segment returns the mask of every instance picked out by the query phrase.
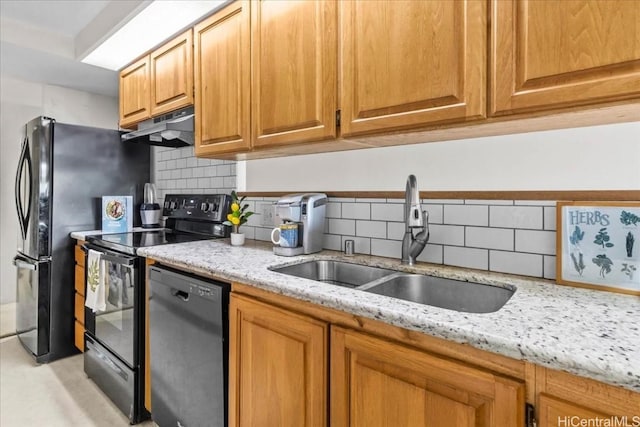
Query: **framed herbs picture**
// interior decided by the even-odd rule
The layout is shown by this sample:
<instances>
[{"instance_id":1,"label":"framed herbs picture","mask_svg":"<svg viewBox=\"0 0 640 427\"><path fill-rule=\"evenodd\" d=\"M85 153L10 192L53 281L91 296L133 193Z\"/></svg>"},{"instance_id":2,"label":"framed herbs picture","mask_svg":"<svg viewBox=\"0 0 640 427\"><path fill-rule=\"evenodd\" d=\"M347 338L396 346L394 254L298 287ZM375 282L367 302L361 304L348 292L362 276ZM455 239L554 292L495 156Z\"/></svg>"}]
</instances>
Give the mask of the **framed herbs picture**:
<instances>
[{"instance_id":1,"label":"framed herbs picture","mask_svg":"<svg viewBox=\"0 0 640 427\"><path fill-rule=\"evenodd\" d=\"M630 294L640 295L640 202L557 202L557 258L556 279L557 283Z\"/></svg>"}]
</instances>

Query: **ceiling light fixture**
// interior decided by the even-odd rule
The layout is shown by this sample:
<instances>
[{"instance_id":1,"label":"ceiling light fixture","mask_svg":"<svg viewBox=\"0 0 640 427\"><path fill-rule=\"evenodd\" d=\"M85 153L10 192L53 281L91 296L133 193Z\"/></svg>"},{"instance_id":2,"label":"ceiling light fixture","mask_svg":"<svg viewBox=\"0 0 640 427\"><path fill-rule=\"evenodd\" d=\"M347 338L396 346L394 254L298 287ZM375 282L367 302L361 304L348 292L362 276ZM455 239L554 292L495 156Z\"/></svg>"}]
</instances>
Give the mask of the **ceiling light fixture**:
<instances>
[{"instance_id":1,"label":"ceiling light fixture","mask_svg":"<svg viewBox=\"0 0 640 427\"><path fill-rule=\"evenodd\" d=\"M192 1L188 0L156 0L151 3L84 58L81 62L113 70L118 70L152 48L158 45L172 35L189 26L226 2L225 0Z\"/></svg>"}]
</instances>

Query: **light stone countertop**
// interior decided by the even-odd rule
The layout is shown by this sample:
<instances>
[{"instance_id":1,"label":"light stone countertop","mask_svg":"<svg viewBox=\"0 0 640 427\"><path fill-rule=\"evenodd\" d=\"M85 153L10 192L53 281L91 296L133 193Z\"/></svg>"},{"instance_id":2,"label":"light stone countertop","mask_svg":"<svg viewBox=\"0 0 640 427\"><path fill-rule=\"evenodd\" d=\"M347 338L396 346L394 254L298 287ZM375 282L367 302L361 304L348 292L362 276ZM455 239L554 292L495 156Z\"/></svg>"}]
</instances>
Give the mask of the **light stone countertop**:
<instances>
[{"instance_id":1,"label":"light stone countertop","mask_svg":"<svg viewBox=\"0 0 640 427\"><path fill-rule=\"evenodd\" d=\"M324 251L318 254L293 257L280 257L272 253L270 244L248 240L244 247L232 247L227 239L140 248L138 254L200 275L236 281L269 291L438 337L461 343L516 359L523 360L640 392L640 297L557 285L549 281L421 263L417 267L402 266L398 260L369 256L344 257L340 252ZM311 259L335 259L481 283L516 286L517 290L503 308L494 313L479 314L458 312L401 300L270 271L268 267L299 263Z\"/></svg>"}]
</instances>

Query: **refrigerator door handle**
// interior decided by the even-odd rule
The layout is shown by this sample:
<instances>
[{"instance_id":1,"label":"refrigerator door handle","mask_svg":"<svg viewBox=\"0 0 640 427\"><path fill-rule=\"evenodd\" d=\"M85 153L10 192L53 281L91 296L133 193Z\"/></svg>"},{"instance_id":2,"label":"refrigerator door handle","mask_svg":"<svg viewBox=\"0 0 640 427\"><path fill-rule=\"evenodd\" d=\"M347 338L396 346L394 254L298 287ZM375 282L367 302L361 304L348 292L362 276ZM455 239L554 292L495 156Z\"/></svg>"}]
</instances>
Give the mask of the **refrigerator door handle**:
<instances>
[{"instance_id":1,"label":"refrigerator door handle","mask_svg":"<svg viewBox=\"0 0 640 427\"><path fill-rule=\"evenodd\" d=\"M36 271L37 269L37 264L33 264L25 261L22 258L16 257L13 260L13 265L19 268L27 269L29 270Z\"/></svg>"},{"instance_id":2,"label":"refrigerator door handle","mask_svg":"<svg viewBox=\"0 0 640 427\"><path fill-rule=\"evenodd\" d=\"M15 184L15 195L16 207L18 215L20 229L23 240L26 239L26 235L28 228L28 224L31 211L31 192L33 191L31 183L32 169L29 146L29 141L27 137L25 137L22 146ZM27 199L26 197L27 204L26 213L20 195L22 187L23 174L25 163L27 167L28 191Z\"/></svg>"}]
</instances>

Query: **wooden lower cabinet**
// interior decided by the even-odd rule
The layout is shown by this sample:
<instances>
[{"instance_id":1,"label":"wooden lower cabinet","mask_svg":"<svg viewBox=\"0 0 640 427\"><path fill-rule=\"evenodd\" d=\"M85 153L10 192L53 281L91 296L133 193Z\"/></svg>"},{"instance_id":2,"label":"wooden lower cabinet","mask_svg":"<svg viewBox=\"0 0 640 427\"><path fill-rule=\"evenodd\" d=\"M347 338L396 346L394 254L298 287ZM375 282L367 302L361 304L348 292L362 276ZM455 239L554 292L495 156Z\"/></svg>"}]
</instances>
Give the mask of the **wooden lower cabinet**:
<instances>
[{"instance_id":1,"label":"wooden lower cabinet","mask_svg":"<svg viewBox=\"0 0 640 427\"><path fill-rule=\"evenodd\" d=\"M85 320L84 316L85 290L85 262L84 251L80 248L85 241L78 241L74 249L75 267L74 288L75 286L74 315L75 320L74 339L75 346L81 351L84 352L84 334L85 330L84 325Z\"/></svg>"},{"instance_id":2,"label":"wooden lower cabinet","mask_svg":"<svg viewBox=\"0 0 640 427\"><path fill-rule=\"evenodd\" d=\"M229 426L355 426L506 427L524 426L525 382L496 374L489 371L337 325L244 296L232 292L230 306ZM330 412L326 404L330 395Z\"/></svg>"},{"instance_id":3,"label":"wooden lower cabinet","mask_svg":"<svg viewBox=\"0 0 640 427\"><path fill-rule=\"evenodd\" d=\"M517 381L408 347L362 333L332 326L331 341L331 426L397 426L464 427L479 426L522 426L524 422L525 383Z\"/></svg>"},{"instance_id":4,"label":"wooden lower cabinet","mask_svg":"<svg viewBox=\"0 0 640 427\"><path fill-rule=\"evenodd\" d=\"M293 427L310 426L326 426L327 402L327 386L328 324L309 317L297 314L240 296L232 295L230 305L230 338L229 397L230 403L229 426Z\"/></svg>"},{"instance_id":5,"label":"wooden lower cabinet","mask_svg":"<svg viewBox=\"0 0 640 427\"><path fill-rule=\"evenodd\" d=\"M538 427L579 426L605 425L618 426L640 426L640 394L589 379L580 377L563 372L543 368L538 366L536 376Z\"/></svg>"}]
</instances>

